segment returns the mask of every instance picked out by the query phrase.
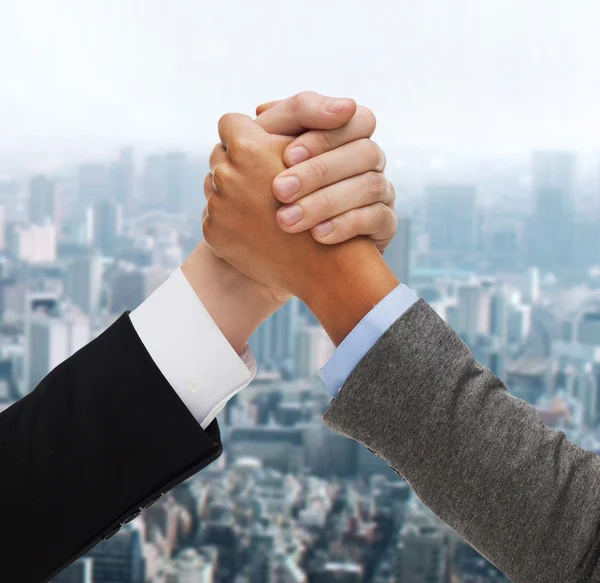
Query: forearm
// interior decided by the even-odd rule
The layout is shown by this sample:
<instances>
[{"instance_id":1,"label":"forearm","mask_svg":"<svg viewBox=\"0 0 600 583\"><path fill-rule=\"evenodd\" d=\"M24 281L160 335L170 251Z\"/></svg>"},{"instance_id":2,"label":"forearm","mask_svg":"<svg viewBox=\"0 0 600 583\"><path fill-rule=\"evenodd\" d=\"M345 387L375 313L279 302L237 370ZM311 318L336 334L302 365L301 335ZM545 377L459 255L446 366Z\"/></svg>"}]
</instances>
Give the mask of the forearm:
<instances>
[{"instance_id":1,"label":"forearm","mask_svg":"<svg viewBox=\"0 0 600 583\"><path fill-rule=\"evenodd\" d=\"M310 278L300 293L301 298L308 306L322 325L336 346L340 344L364 317L382 300L399 285L398 280L387 266L380 253L371 241L364 239L355 239L335 248L324 248L321 260L314 272L314 277Z\"/></svg>"},{"instance_id":2,"label":"forearm","mask_svg":"<svg viewBox=\"0 0 600 583\"><path fill-rule=\"evenodd\" d=\"M457 335L421 300L400 317L355 369L324 415L325 422L333 429L364 444L383 458L410 483L421 500L516 583L544 583L550 581L577 583L600 580L598 530L600 507L597 485L600 480L600 458L570 442L563 433L546 427L532 406L512 396L489 369L480 365Z\"/></svg>"},{"instance_id":3,"label":"forearm","mask_svg":"<svg viewBox=\"0 0 600 583\"><path fill-rule=\"evenodd\" d=\"M260 324L276 311L279 306L273 298L268 298L260 286L237 272L225 261L216 257L203 241L186 260L181 270L215 323L236 352L241 355L250 337Z\"/></svg>"}]
</instances>

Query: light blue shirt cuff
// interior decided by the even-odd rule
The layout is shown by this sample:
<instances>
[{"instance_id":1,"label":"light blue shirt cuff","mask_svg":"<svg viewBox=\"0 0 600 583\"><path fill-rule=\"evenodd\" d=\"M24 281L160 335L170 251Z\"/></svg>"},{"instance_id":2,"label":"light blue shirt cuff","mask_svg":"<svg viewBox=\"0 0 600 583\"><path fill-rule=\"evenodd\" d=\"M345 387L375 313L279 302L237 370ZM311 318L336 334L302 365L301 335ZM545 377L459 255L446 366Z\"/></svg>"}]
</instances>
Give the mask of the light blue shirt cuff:
<instances>
[{"instance_id":1,"label":"light blue shirt cuff","mask_svg":"<svg viewBox=\"0 0 600 583\"><path fill-rule=\"evenodd\" d=\"M407 311L418 299L415 293L405 285L401 284L372 309L359 323L338 347L332 357L319 372L319 375L327 387L331 395L335 397L353 370L360 361L395 321Z\"/></svg>"}]
</instances>

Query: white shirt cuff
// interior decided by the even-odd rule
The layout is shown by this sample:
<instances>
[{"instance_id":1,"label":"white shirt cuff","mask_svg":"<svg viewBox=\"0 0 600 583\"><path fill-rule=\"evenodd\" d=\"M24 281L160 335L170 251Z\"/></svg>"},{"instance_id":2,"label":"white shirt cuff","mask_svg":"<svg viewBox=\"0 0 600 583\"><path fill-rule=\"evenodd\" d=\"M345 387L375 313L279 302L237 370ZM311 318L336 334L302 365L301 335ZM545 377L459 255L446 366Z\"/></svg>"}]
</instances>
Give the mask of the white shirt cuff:
<instances>
[{"instance_id":1,"label":"white shirt cuff","mask_svg":"<svg viewBox=\"0 0 600 583\"><path fill-rule=\"evenodd\" d=\"M133 325L150 355L166 379L192 414L204 429L211 423L230 398L249 384L256 374L256 362L248 347L240 357L234 350L206 310L181 270L177 269L168 280L146 299L130 316Z\"/></svg>"}]
</instances>

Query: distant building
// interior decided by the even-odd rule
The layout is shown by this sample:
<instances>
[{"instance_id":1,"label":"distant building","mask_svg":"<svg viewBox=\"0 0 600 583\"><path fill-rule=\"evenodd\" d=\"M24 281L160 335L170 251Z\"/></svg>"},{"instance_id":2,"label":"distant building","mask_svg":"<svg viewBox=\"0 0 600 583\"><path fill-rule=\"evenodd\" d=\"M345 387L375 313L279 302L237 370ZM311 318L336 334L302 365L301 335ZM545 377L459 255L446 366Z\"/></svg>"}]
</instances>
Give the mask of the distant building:
<instances>
[{"instance_id":1,"label":"distant building","mask_svg":"<svg viewBox=\"0 0 600 583\"><path fill-rule=\"evenodd\" d=\"M532 262L543 269L551 271L569 266L572 256L572 247L574 212L573 194L576 175L576 158L574 153L561 151L540 151L534 153L532 162L533 180L533 224L531 248Z\"/></svg>"},{"instance_id":2,"label":"distant building","mask_svg":"<svg viewBox=\"0 0 600 583\"><path fill-rule=\"evenodd\" d=\"M111 538L101 542L89 551L88 556L93 559L93 583L145 583L145 560L143 554L142 540L141 533L136 530L122 530Z\"/></svg>"},{"instance_id":3,"label":"distant building","mask_svg":"<svg viewBox=\"0 0 600 583\"><path fill-rule=\"evenodd\" d=\"M290 299L287 303L260 326L251 338L249 343L257 361L258 366L266 371L280 371L285 378L291 378L295 375L297 338L300 323L299 308L299 300L295 297Z\"/></svg>"},{"instance_id":4,"label":"distant building","mask_svg":"<svg viewBox=\"0 0 600 583\"><path fill-rule=\"evenodd\" d=\"M90 163L79 167L78 172L78 197L79 203L83 206L92 206L96 203L111 196L109 180L109 170L106 164Z\"/></svg>"},{"instance_id":5,"label":"distant building","mask_svg":"<svg viewBox=\"0 0 600 583\"><path fill-rule=\"evenodd\" d=\"M69 268L68 275L67 288L68 294L72 302L86 313L92 315L96 314L100 306L103 268L100 257L96 253L92 253L86 256L75 258Z\"/></svg>"},{"instance_id":6,"label":"distant building","mask_svg":"<svg viewBox=\"0 0 600 583\"><path fill-rule=\"evenodd\" d=\"M49 583L95 583L93 576L93 559L89 558L80 558L66 569L52 579Z\"/></svg>"},{"instance_id":7,"label":"distant building","mask_svg":"<svg viewBox=\"0 0 600 583\"><path fill-rule=\"evenodd\" d=\"M411 219L399 216L396 235L390 243L384 253L384 259L394 274L402 284L408 285L410 276L411 242Z\"/></svg>"},{"instance_id":8,"label":"distant building","mask_svg":"<svg viewBox=\"0 0 600 583\"><path fill-rule=\"evenodd\" d=\"M113 257L116 252L119 240L122 234L123 223L122 206L115 201L106 199L97 201L94 206L94 247L102 252L102 254L108 257Z\"/></svg>"},{"instance_id":9,"label":"distant building","mask_svg":"<svg viewBox=\"0 0 600 583\"><path fill-rule=\"evenodd\" d=\"M41 225L50 223L58 226L58 211L57 196L54 181L42 175L37 175L31 181L29 185L29 219L32 224Z\"/></svg>"},{"instance_id":10,"label":"distant building","mask_svg":"<svg viewBox=\"0 0 600 583\"><path fill-rule=\"evenodd\" d=\"M401 539L398 549L399 556L397 577L399 581L404 581L414 583L446 583L447 553L444 534L442 530L434 526L422 526L408 523L401 531Z\"/></svg>"},{"instance_id":11,"label":"distant building","mask_svg":"<svg viewBox=\"0 0 600 583\"><path fill-rule=\"evenodd\" d=\"M159 267L135 268L129 267L124 269L119 270L115 276L110 295L110 309L111 313L121 313L126 310L132 310L139 306L146 298L168 279L171 270Z\"/></svg>"},{"instance_id":12,"label":"distant building","mask_svg":"<svg viewBox=\"0 0 600 583\"><path fill-rule=\"evenodd\" d=\"M57 233L56 226L52 224L40 225L18 226L14 229L11 250L16 258L21 261L32 264L49 263L55 262L57 258Z\"/></svg>"},{"instance_id":13,"label":"distant building","mask_svg":"<svg viewBox=\"0 0 600 583\"><path fill-rule=\"evenodd\" d=\"M109 171L110 173L109 183L110 191L110 196L125 209L131 211L134 205L135 189L135 170L133 152L132 148L122 148L119 153L118 159L112 164Z\"/></svg>"},{"instance_id":14,"label":"distant building","mask_svg":"<svg viewBox=\"0 0 600 583\"><path fill-rule=\"evenodd\" d=\"M430 185L426 191L426 228L429 238L429 248L430 252L456 256L469 253L475 250L477 215L475 186L466 185Z\"/></svg>"},{"instance_id":15,"label":"distant building","mask_svg":"<svg viewBox=\"0 0 600 583\"><path fill-rule=\"evenodd\" d=\"M214 583L217 564L217 556L216 549L208 547L213 552L207 552L203 549L198 550L191 548L187 548L180 552L176 558L172 561L171 572L165 575L164 583Z\"/></svg>"},{"instance_id":16,"label":"distant building","mask_svg":"<svg viewBox=\"0 0 600 583\"><path fill-rule=\"evenodd\" d=\"M303 325L298 332L298 337L296 359L296 376L299 378L307 378L316 377L320 369L324 366L334 353L335 349L334 345L325 331L321 326L315 326Z\"/></svg>"},{"instance_id":17,"label":"distant building","mask_svg":"<svg viewBox=\"0 0 600 583\"><path fill-rule=\"evenodd\" d=\"M52 370L89 342L91 338L91 327L89 318L77 310L72 308L54 314L43 311L37 311L30 314L27 319L26 329L29 368L28 391L32 390Z\"/></svg>"}]
</instances>

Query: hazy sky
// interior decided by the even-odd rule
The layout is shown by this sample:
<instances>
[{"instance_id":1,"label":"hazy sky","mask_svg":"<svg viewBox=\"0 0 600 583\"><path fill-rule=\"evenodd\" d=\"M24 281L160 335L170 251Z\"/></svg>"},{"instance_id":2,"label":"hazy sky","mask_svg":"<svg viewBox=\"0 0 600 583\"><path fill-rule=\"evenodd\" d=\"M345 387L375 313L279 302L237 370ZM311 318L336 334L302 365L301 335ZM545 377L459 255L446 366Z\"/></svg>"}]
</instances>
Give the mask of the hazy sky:
<instances>
[{"instance_id":1,"label":"hazy sky","mask_svg":"<svg viewBox=\"0 0 600 583\"><path fill-rule=\"evenodd\" d=\"M0 0L0 152L32 144L39 148L70 140L173 142L208 144L216 142L216 120L226 111L252 112L255 104L308 89L338 96L351 96L374 110L379 120L377 140L384 145L452 147L465 150L506 151L541 146L558 146L590 149L600 147L600 3L596 0L304 0L297 2L269 0Z\"/></svg>"}]
</instances>

